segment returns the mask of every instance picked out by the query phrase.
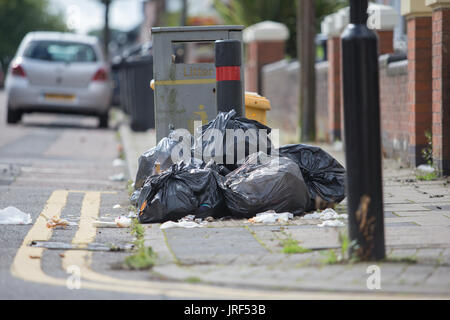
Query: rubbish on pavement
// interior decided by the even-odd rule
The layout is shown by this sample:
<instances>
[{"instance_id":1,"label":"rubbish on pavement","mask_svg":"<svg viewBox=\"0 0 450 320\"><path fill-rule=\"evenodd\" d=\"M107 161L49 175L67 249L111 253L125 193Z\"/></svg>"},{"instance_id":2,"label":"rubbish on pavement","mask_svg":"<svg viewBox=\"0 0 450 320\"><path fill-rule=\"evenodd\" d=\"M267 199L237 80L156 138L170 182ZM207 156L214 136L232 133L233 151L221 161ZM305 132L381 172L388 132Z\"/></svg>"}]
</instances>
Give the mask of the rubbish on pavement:
<instances>
[{"instance_id":1,"label":"rubbish on pavement","mask_svg":"<svg viewBox=\"0 0 450 320\"><path fill-rule=\"evenodd\" d=\"M131 219L127 217L121 216L120 216L114 220L114 221L118 227L123 228L127 228L131 226Z\"/></svg>"},{"instance_id":2,"label":"rubbish on pavement","mask_svg":"<svg viewBox=\"0 0 450 320\"><path fill-rule=\"evenodd\" d=\"M127 217L132 219L133 218L137 218L138 216L139 215L135 212L131 211L129 211L129 213Z\"/></svg>"},{"instance_id":3,"label":"rubbish on pavement","mask_svg":"<svg viewBox=\"0 0 450 320\"><path fill-rule=\"evenodd\" d=\"M417 170L422 172L425 173L431 173L435 172L435 168L433 166L427 165L419 165L417 168Z\"/></svg>"},{"instance_id":4,"label":"rubbish on pavement","mask_svg":"<svg viewBox=\"0 0 450 320\"><path fill-rule=\"evenodd\" d=\"M175 164L169 169L160 174L149 177L141 191L138 203L139 213L139 221L142 223L160 223L171 220L176 221L185 216L192 214L199 218L210 216L219 217L224 213L223 207L224 201L216 179L217 172L207 168L201 169L186 165L183 161L178 164Z\"/></svg>"},{"instance_id":5,"label":"rubbish on pavement","mask_svg":"<svg viewBox=\"0 0 450 320\"><path fill-rule=\"evenodd\" d=\"M93 222L93 226L97 228L119 228L119 226L115 223L117 222L107 221L101 221L97 220Z\"/></svg>"},{"instance_id":6,"label":"rubbish on pavement","mask_svg":"<svg viewBox=\"0 0 450 320\"><path fill-rule=\"evenodd\" d=\"M160 229L179 228L189 228L187 229L194 228L202 227L205 225L194 221L182 220L181 220L178 222L168 221L162 224L161 223Z\"/></svg>"},{"instance_id":7,"label":"rubbish on pavement","mask_svg":"<svg viewBox=\"0 0 450 320\"><path fill-rule=\"evenodd\" d=\"M0 224L31 224L32 222L31 215L23 212L15 207L10 206L0 210Z\"/></svg>"},{"instance_id":8,"label":"rubbish on pavement","mask_svg":"<svg viewBox=\"0 0 450 320\"><path fill-rule=\"evenodd\" d=\"M118 173L118 174L110 176L109 175L109 180L114 181L124 181L125 177L124 173Z\"/></svg>"},{"instance_id":9,"label":"rubbish on pavement","mask_svg":"<svg viewBox=\"0 0 450 320\"><path fill-rule=\"evenodd\" d=\"M190 141L185 141L185 139L179 140L175 139L176 136L181 135L181 131L175 130L170 133L168 137L161 139L157 145L143 153L139 158L138 163L138 168L135 181L135 189L139 189L142 188L147 178L157 173L157 168L161 171L167 170L173 165L171 153L174 147L181 143L186 144L186 147L180 148L180 153L183 150L190 150L192 141L192 137L188 137Z\"/></svg>"},{"instance_id":10,"label":"rubbish on pavement","mask_svg":"<svg viewBox=\"0 0 450 320\"><path fill-rule=\"evenodd\" d=\"M249 219L248 221L252 223L285 223L289 221L291 219L293 219L293 214L288 212L280 213L276 213L272 210L269 211L261 213L259 213L254 217Z\"/></svg>"},{"instance_id":11,"label":"rubbish on pavement","mask_svg":"<svg viewBox=\"0 0 450 320\"><path fill-rule=\"evenodd\" d=\"M117 209L121 208L121 205L119 204L117 204L113 206L113 209Z\"/></svg>"},{"instance_id":12,"label":"rubbish on pavement","mask_svg":"<svg viewBox=\"0 0 450 320\"><path fill-rule=\"evenodd\" d=\"M48 219L46 224L47 228L55 228L60 227L65 228L69 225L77 225L77 224L73 222L69 222L68 220L56 217L56 216L51 217L53 218Z\"/></svg>"},{"instance_id":13,"label":"rubbish on pavement","mask_svg":"<svg viewBox=\"0 0 450 320\"><path fill-rule=\"evenodd\" d=\"M139 205L138 204L138 200L141 192L141 189L137 189L139 190L136 190L131 194L130 199L130 203L135 206Z\"/></svg>"},{"instance_id":14,"label":"rubbish on pavement","mask_svg":"<svg viewBox=\"0 0 450 320\"><path fill-rule=\"evenodd\" d=\"M193 154L196 159L200 159L207 162L212 158L220 157L220 150L223 155L222 163L230 170L234 170L240 166L244 161L246 157L259 151L270 154L272 149L272 145L268 136L271 131L270 128L256 121L241 117L236 117L236 111L232 110L228 112L220 112L214 120L201 128L201 135L197 138L193 147ZM228 138L233 143L227 143L227 136L234 133L234 139ZM260 130L265 130L267 135L263 137L261 141ZM227 155L234 155L233 161L227 159ZM217 131L221 133L222 137L216 138ZM218 151L219 155L215 156Z\"/></svg>"},{"instance_id":15,"label":"rubbish on pavement","mask_svg":"<svg viewBox=\"0 0 450 320\"><path fill-rule=\"evenodd\" d=\"M326 152L319 147L300 144L294 145L286 145L279 148L279 156L288 157L297 163L301 171L308 188L311 199L309 210L320 209L322 207L316 208L316 201L324 202L325 207L341 202L345 197L345 176L346 172L344 168L339 162Z\"/></svg>"},{"instance_id":16,"label":"rubbish on pavement","mask_svg":"<svg viewBox=\"0 0 450 320\"><path fill-rule=\"evenodd\" d=\"M344 219L348 219L348 215L346 214L339 214L334 210L330 208L327 208L326 210L319 212L317 211L313 213L304 215L301 219L310 219L327 220Z\"/></svg>"},{"instance_id":17,"label":"rubbish on pavement","mask_svg":"<svg viewBox=\"0 0 450 320\"><path fill-rule=\"evenodd\" d=\"M255 214L271 210L278 212L291 212L295 214L302 213L309 207L309 196L307 188L301 172L297 164L288 158L268 155L261 152L250 155L243 165L226 176L220 183L221 188L225 197L226 206L231 212L233 217L238 218L249 218L255 216Z\"/></svg>"},{"instance_id":18,"label":"rubbish on pavement","mask_svg":"<svg viewBox=\"0 0 450 320\"><path fill-rule=\"evenodd\" d=\"M115 159L114 159L112 163L113 167L125 166L126 164L127 163L123 160L119 158Z\"/></svg>"},{"instance_id":19,"label":"rubbish on pavement","mask_svg":"<svg viewBox=\"0 0 450 320\"><path fill-rule=\"evenodd\" d=\"M325 221L323 221L320 225L319 223L318 227L344 227L345 225L346 224L339 220L327 220Z\"/></svg>"}]
</instances>

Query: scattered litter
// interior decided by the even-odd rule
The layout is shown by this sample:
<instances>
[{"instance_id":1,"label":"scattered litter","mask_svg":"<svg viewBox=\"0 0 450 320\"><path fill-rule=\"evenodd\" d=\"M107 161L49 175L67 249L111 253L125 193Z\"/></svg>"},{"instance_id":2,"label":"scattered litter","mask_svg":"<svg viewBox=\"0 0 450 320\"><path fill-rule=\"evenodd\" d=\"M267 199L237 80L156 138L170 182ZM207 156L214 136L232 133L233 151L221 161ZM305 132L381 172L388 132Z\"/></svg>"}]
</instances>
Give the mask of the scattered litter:
<instances>
[{"instance_id":1,"label":"scattered litter","mask_svg":"<svg viewBox=\"0 0 450 320\"><path fill-rule=\"evenodd\" d=\"M114 159L112 163L113 167L125 166L126 162L123 160L119 158L115 159Z\"/></svg>"},{"instance_id":2,"label":"scattered litter","mask_svg":"<svg viewBox=\"0 0 450 320\"><path fill-rule=\"evenodd\" d=\"M109 180L114 181L122 181L126 178L125 177L124 173L120 173L115 175L109 176Z\"/></svg>"},{"instance_id":3,"label":"scattered litter","mask_svg":"<svg viewBox=\"0 0 450 320\"><path fill-rule=\"evenodd\" d=\"M73 222L69 222L68 220L59 218L55 216L53 217L47 221L47 225L46 223L47 228L55 228L60 227L65 228L69 225L70 226L77 225L77 224Z\"/></svg>"},{"instance_id":4,"label":"scattered litter","mask_svg":"<svg viewBox=\"0 0 450 320\"><path fill-rule=\"evenodd\" d=\"M1 210L0 211L0 224L31 224L32 222L31 215L23 212L15 207L10 206L6 208Z\"/></svg>"},{"instance_id":5,"label":"scattered litter","mask_svg":"<svg viewBox=\"0 0 450 320\"><path fill-rule=\"evenodd\" d=\"M118 227L123 228L127 228L131 226L131 219L127 217L124 216L120 216L114 220Z\"/></svg>"},{"instance_id":6,"label":"scattered litter","mask_svg":"<svg viewBox=\"0 0 450 320\"><path fill-rule=\"evenodd\" d=\"M202 227L205 225L201 224L200 224L194 221L181 220L178 222L168 221L162 224L161 223L160 229L179 228L191 228Z\"/></svg>"},{"instance_id":7,"label":"scattered litter","mask_svg":"<svg viewBox=\"0 0 450 320\"><path fill-rule=\"evenodd\" d=\"M319 223L318 227L344 227L345 225L342 221L338 220L327 220L325 221L323 221L320 225Z\"/></svg>"},{"instance_id":8,"label":"scattered litter","mask_svg":"<svg viewBox=\"0 0 450 320\"><path fill-rule=\"evenodd\" d=\"M282 213L276 213L272 210L270 211L269 211L257 214L255 217L249 219L248 221L252 223L285 223L289 221L291 219L293 219L293 214L288 212Z\"/></svg>"},{"instance_id":9,"label":"scattered litter","mask_svg":"<svg viewBox=\"0 0 450 320\"><path fill-rule=\"evenodd\" d=\"M343 151L343 142L341 141L335 141L335 144L334 142L333 147L334 151Z\"/></svg>"},{"instance_id":10,"label":"scattered litter","mask_svg":"<svg viewBox=\"0 0 450 320\"><path fill-rule=\"evenodd\" d=\"M32 259L39 259L42 257L38 255L29 255L29 258Z\"/></svg>"},{"instance_id":11,"label":"scattered litter","mask_svg":"<svg viewBox=\"0 0 450 320\"><path fill-rule=\"evenodd\" d=\"M417 170L422 172L425 173L431 173L435 172L435 168L429 165L419 165L417 168Z\"/></svg>"},{"instance_id":12,"label":"scattered litter","mask_svg":"<svg viewBox=\"0 0 450 320\"><path fill-rule=\"evenodd\" d=\"M121 205L119 204L117 204L113 206L113 209L116 209L121 208Z\"/></svg>"},{"instance_id":13,"label":"scattered litter","mask_svg":"<svg viewBox=\"0 0 450 320\"><path fill-rule=\"evenodd\" d=\"M65 254L63 253L59 253L59 255L61 258L65 258Z\"/></svg>"},{"instance_id":14,"label":"scattered litter","mask_svg":"<svg viewBox=\"0 0 450 320\"><path fill-rule=\"evenodd\" d=\"M107 221L101 221L97 220L93 222L93 226L97 228L119 228L119 226L115 223L117 222Z\"/></svg>"},{"instance_id":15,"label":"scattered litter","mask_svg":"<svg viewBox=\"0 0 450 320\"><path fill-rule=\"evenodd\" d=\"M127 217L133 219L133 218L137 218L138 216L139 215L135 212L131 211L129 211L129 213Z\"/></svg>"},{"instance_id":16,"label":"scattered litter","mask_svg":"<svg viewBox=\"0 0 450 320\"><path fill-rule=\"evenodd\" d=\"M130 203L135 206L138 206L138 202L141 191L141 189L137 189L139 190L135 190L130 197Z\"/></svg>"},{"instance_id":17,"label":"scattered litter","mask_svg":"<svg viewBox=\"0 0 450 320\"><path fill-rule=\"evenodd\" d=\"M345 219L349 218L347 214L339 214L331 208L327 208L327 209L321 212L317 212L317 211L311 214L307 214L302 217L302 219L310 219L325 220Z\"/></svg>"}]
</instances>

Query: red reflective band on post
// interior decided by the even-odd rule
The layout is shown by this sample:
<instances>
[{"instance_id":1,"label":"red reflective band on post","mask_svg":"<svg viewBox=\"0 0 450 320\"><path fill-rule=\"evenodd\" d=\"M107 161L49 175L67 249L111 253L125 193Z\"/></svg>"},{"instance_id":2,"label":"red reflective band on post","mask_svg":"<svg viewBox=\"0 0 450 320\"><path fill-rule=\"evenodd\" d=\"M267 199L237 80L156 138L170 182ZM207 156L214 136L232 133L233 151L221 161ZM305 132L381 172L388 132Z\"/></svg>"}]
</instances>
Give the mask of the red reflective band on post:
<instances>
[{"instance_id":1,"label":"red reflective band on post","mask_svg":"<svg viewBox=\"0 0 450 320\"><path fill-rule=\"evenodd\" d=\"M241 80L240 73L240 66L224 66L222 67L216 67L216 81L239 81Z\"/></svg>"}]
</instances>

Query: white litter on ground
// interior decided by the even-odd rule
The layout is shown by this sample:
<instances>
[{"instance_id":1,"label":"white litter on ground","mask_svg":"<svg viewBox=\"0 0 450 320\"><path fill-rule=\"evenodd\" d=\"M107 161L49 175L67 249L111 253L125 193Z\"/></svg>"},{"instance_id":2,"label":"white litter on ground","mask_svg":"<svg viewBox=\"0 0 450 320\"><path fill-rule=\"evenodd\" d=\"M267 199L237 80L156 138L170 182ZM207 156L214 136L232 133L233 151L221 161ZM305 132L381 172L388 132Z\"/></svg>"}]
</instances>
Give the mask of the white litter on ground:
<instances>
[{"instance_id":1,"label":"white litter on ground","mask_svg":"<svg viewBox=\"0 0 450 320\"><path fill-rule=\"evenodd\" d=\"M116 209L121 208L121 205L119 204L117 204L113 206L113 209Z\"/></svg>"},{"instance_id":2,"label":"white litter on ground","mask_svg":"<svg viewBox=\"0 0 450 320\"><path fill-rule=\"evenodd\" d=\"M136 218L138 217L138 213L131 211L129 211L129 213L127 217L133 219L131 218Z\"/></svg>"},{"instance_id":3,"label":"white litter on ground","mask_svg":"<svg viewBox=\"0 0 450 320\"><path fill-rule=\"evenodd\" d=\"M419 165L417 168L417 170L422 172L425 173L431 173L435 172L435 168L429 165Z\"/></svg>"},{"instance_id":4,"label":"white litter on ground","mask_svg":"<svg viewBox=\"0 0 450 320\"><path fill-rule=\"evenodd\" d=\"M115 175L109 176L109 180L114 181L122 181L126 178L125 177L124 173L120 173Z\"/></svg>"},{"instance_id":5,"label":"white litter on ground","mask_svg":"<svg viewBox=\"0 0 450 320\"><path fill-rule=\"evenodd\" d=\"M319 223L318 227L344 227L345 225L342 221L338 220L327 220L325 221L323 221L320 225Z\"/></svg>"},{"instance_id":6,"label":"white litter on ground","mask_svg":"<svg viewBox=\"0 0 450 320\"><path fill-rule=\"evenodd\" d=\"M248 220L249 222L254 223L283 223L287 222L291 219L293 219L293 214L288 212L282 213L276 213L273 211L266 211L268 212L259 213L254 217Z\"/></svg>"},{"instance_id":7,"label":"white litter on ground","mask_svg":"<svg viewBox=\"0 0 450 320\"><path fill-rule=\"evenodd\" d=\"M131 219L127 217L123 216L119 216L119 217L114 220L114 221L118 227L123 228L127 228L131 226Z\"/></svg>"},{"instance_id":8,"label":"white litter on ground","mask_svg":"<svg viewBox=\"0 0 450 320\"><path fill-rule=\"evenodd\" d=\"M46 224L47 228L52 228L50 229L59 228L65 228L68 226L77 226L77 223L68 221L68 220L56 217L56 216L53 217L49 219L48 219Z\"/></svg>"},{"instance_id":9,"label":"white litter on ground","mask_svg":"<svg viewBox=\"0 0 450 320\"><path fill-rule=\"evenodd\" d=\"M182 220L181 220L178 222L168 221L162 224L161 223L160 229L179 228L188 228L188 229L192 228L203 227L204 225L204 223L198 223L194 221Z\"/></svg>"},{"instance_id":10,"label":"white litter on ground","mask_svg":"<svg viewBox=\"0 0 450 320\"><path fill-rule=\"evenodd\" d=\"M15 207L10 206L6 208L1 210L0 211L0 224L31 224L32 222L31 215L23 212Z\"/></svg>"},{"instance_id":11,"label":"white litter on ground","mask_svg":"<svg viewBox=\"0 0 450 320\"><path fill-rule=\"evenodd\" d=\"M302 217L302 219L313 219L324 220L324 221L328 220L343 219L347 219L349 215L345 214L339 214L334 210L330 208L327 208L327 209L321 212L317 212L317 211L311 214L307 214Z\"/></svg>"},{"instance_id":12,"label":"white litter on ground","mask_svg":"<svg viewBox=\"0 0 450 320\"><path fill-rule=\"evenodd\" d=\"M112 163L113 167L125 166L126 162L123 160L119 158L115 159L114 159Z\"/></svg>"},{"instance_id":13,"label":"white litter on ground","mask_svg":"<svg viewBox=\"0 0 450 320\"><path fill-rule=\"evenodd\" d=\"M101 221L97 220L93 222L93 226L97 228L119 228L119 226L115 223L117 222L105 221Z\"/></svg>"}]
</instances>

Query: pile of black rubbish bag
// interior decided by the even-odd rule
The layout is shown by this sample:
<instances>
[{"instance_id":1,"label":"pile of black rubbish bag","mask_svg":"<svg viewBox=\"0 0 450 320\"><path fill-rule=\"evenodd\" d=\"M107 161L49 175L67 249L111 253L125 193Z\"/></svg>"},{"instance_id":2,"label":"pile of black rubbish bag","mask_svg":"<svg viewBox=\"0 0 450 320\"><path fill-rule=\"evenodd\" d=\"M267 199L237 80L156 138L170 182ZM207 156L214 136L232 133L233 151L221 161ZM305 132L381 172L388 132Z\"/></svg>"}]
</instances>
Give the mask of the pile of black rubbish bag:
<instances>
[{"instance_id":1,"label":"pile of black rubbish bag","mask_svg":"<svg viewBox=\"0 0 450 320\"><path fill-rule=\"evenodd\" d=\"M256 121L240 117L233 110L227 113L222 112L211 122L201 127L196 140L192 136L180 138L178 130L172 130L168 137L161 139L157 145L140 156L138 170L135 181L135 190L130 199L139 210L139 222L144 223L160 223L171 220L176 221L188 215L193 215L197 218L250 218L259 213L271 210L279 213L290 212L296 215L316 209L320 209L341 202L345 197L345 168L331 156L319 147L300 144L282 146L278 149L274 148L268 136L270 128ZM173 164L171 155L173 150L189 150L189 157L183 157L182 151L179 155L183 160ZM205 158L205 154L214 156L214 150L222 150L223 161ZM246 134L236 135L227 141L227 135L236 130ZM261 129L266 130L267 135L250 136ZM238 144L245 145L245 154L237 151ZM222 135L213 134L218 130Z\"/></svg>"}]
</instances>

